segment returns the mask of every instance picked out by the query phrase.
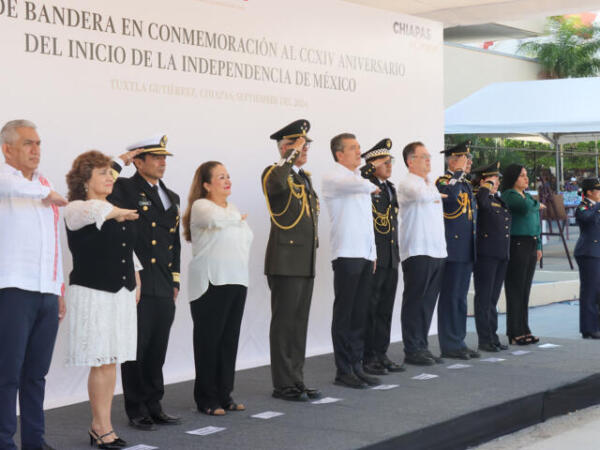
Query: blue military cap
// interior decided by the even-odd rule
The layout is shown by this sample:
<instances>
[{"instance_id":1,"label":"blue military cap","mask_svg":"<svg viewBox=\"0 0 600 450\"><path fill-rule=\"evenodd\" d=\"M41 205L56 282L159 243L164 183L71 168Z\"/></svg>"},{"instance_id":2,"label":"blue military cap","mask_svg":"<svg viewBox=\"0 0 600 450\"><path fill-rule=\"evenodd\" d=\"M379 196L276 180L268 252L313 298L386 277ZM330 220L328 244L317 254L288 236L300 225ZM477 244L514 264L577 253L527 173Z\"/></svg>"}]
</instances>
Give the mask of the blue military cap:
<instances>
[{"instance_id":1,"label":"blue military cap","mask_svg":"<svg viewBox=\"0 0 600 450\"><path fill-rule=\"evenodd\" d=\"M600 181L596 178L587 178L582 181L581 186L582 192L584 193L589 190L600 190Z\"/></svg>"},{"instance_id":2,"label":"blue military cap","mask_svg":"<svg viewBox=\"0 0 600 450\"><path fill-rule=\"evenodd\" d=\"M471 141L465 141L452 147L447 149L440 152L446 155L444 156L459 156L466 155L470 158L470 151Z\"/></svg>"},{"instance_id":3,"label":"blue military cap","mask_svg":"<svg viewBox=\"0 0 600 450\"><path fill-rule=\"evenodd\" d=\"M389 156L393 158L390 152L392 146L392 142L390 138L384 138L376 144L373 147L362 154L361 157L368 161L368 160L377 158L385 156Z\"/></svg>"},{"instance_id":4,"label":"blue military cap","mask_svg":"<svg viewBox=\"0 0 600 450\"><path fill-rule=\"evenodd\" d=\"M478 175L482 178L493 176L501 176L499 170L500 166L500 162L497 161L485 166L484 166L471 170L471 173Z\"/></svg>"},{"instance_id":5,"label":"blue military cap","mask_svg":"<svg viewBox=\"0 0 600 450\"><path fill-rule=\"evenodd\" d=\"M303 136L308 143L313 141L306 135L310 129L310 124L308 120L304 119L299 119L289 124L271 135L270 138L279 141L285 139L295 139Z\"/></svg>"}]
</instances>

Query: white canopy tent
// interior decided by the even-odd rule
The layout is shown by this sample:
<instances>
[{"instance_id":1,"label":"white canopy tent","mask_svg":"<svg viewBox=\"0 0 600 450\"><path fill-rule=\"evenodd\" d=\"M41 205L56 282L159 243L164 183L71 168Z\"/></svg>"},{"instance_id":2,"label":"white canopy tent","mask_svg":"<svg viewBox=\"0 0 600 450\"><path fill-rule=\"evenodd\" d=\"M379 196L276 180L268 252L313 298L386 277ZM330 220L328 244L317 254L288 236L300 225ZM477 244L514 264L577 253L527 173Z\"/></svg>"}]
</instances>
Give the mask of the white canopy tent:
<instances>
[{"instance_id":1,"label":"white canopy tent","mask_svg":"<svg viewBox=\"0 0 600 450\"><path fill-rule=\"evenodd\" d=\"M535 136L540 137L555 145L557 168L557 185L559 182L560 146L565 143L600 140L600 77L497 83L489 85L446 109L445 116L445 134L474 134L488 136L520 136L525 138Z\"/></svg>"}]
</instances>

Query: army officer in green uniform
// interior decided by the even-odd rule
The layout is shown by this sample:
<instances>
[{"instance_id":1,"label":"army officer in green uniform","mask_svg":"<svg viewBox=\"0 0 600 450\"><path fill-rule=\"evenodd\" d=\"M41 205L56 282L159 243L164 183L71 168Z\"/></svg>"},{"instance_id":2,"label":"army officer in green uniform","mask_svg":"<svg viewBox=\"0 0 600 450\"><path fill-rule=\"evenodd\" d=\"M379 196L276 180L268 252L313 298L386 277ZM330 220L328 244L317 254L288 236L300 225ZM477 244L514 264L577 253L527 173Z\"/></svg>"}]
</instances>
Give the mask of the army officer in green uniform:
<instances>
[{"instance_id":1,"label":"army officer in green uniform","mask_svg":"<svg viewBox=\"0 0 600 450\"><path fill-rule=\"evenodd\" d=\"M302 401L321 397L319 390L305 387L303 372L309 314L314 281L316 252L318 244L318 225L319 203L309 174L301 168L307 162L307 154L311 139L306 135L311 126L307 120L302 119L293 122L270 136L276 143L282 159L264 170L261 181L271 222L271 228L265 258L265 272L271 292L271 303L272 315L270 329L270 349L272 378L274 388L273 397L293 401Z\"/></svg>"}]
</instances>

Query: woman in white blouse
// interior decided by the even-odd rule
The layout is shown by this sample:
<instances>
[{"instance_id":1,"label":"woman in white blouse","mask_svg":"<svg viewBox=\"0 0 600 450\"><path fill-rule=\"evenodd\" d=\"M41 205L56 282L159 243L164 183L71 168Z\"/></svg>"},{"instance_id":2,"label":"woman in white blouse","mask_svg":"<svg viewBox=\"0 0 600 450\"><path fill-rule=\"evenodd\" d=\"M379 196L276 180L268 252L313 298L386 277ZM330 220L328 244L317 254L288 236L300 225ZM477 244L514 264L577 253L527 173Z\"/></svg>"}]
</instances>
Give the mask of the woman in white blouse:
<instances>
[{"instance_id":1,"label":"woman in white blouse","mask_svg":"<svg viewBox=\"0 0 600 450\"><path fill-rule=\"evenodd\" d=\"M237 208L226 200L231 193L231 181L226 169L220 162L210 161L202 164L195 173L189 197L187 210L183 218L184 236L193 245L193 258L190 263L188 275L192 317L194 324L193 338L196 373L194 395L198 410L209 415L223 416L228 411L242 411L246 408L232 399L238 342L248 283L248 269L249 251L253 235L246 221L246 215L241 215Z\"/></svg>"},{"instance_id":2,"label":"woman in white blouse","mask_svg":"<svg viewBox=\"0 0 600 450\"><path fill-rule=\"evenodd\" d=\"M135 221L138 217L137 211L118 208L107 202L106 198L112 192L113 182L110 158L97 151L89 151L76 158L67 177L69 203L64 214L67 230L68 243L73 257L73 267L65 297L70 309L68 365L89 366L88 389L92 414L92 422L89 430L90 444L103 449L114 449L123 447L127 444L113 431L110 414L116 379L116 364L136 358L137 327L136 304L140 295L140 280L138 272L141 266L133 251L136 235Z\"/></svg>"}]
</instances>

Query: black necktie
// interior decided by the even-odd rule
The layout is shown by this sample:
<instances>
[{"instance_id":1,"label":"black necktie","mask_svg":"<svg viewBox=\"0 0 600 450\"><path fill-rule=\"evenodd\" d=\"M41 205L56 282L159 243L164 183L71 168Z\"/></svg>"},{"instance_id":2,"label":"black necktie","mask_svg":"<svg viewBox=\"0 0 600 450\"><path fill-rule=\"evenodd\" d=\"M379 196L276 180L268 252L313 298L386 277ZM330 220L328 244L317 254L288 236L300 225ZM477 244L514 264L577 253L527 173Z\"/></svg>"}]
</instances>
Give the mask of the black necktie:
<instances>
[{"instance_id":1,"label":"black necktie","mask_svg":"<svg viewBox=\"0 0 600 450\"><path fill-rule=\"evenodd\" d=\"M154 192L159 203L164 209L164 205L162 203L162 201L159 194L158 185L152 185L151 187Z\"/></svg>"},{"instance_id":2,"label":"black necktie","mask_svg":"<svg viewBox=\"0 0 600 450\"><path fill-rule=\"evenodd\" d=\"M303 180L306 187L309 192L310 190L310 184L308 178L308 177L303 170L304 169L300 169L298 173Z\"/></svg>"}]
</instances>

